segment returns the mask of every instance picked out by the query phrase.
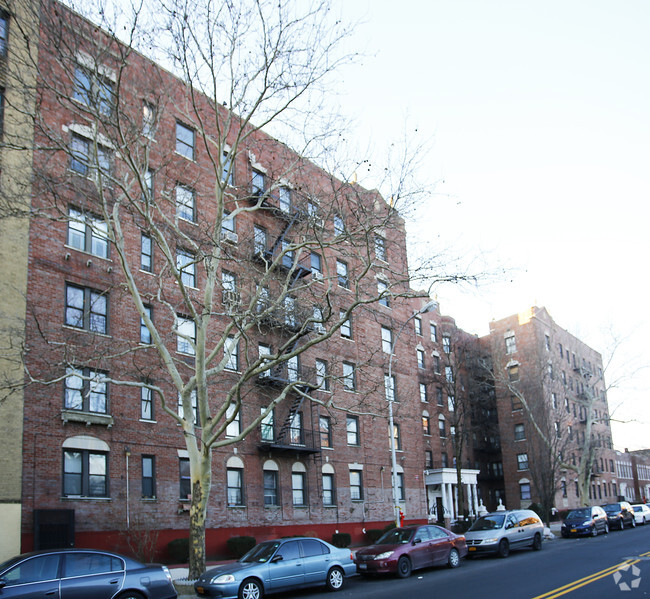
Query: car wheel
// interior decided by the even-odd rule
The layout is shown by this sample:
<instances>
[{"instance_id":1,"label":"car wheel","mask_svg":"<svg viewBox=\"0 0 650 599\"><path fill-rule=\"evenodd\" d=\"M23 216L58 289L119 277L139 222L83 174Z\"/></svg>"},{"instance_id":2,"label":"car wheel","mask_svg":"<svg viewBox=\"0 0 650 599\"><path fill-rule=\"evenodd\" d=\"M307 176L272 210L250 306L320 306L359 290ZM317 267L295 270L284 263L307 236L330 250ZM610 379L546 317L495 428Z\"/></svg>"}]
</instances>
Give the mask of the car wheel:
<instances>
[{"instance_id":1,"label":"car wheel","mask_svg":"<svg viewBox=\"0 0 650 599\"><path fill-rule=\"evenodd\" d=\"M631 522L631 526L629 527L634 528L636 527L636 519L634 518L632 518Z\"/></svg>"},{"instance_id":2,"label":"car wheel","mask_svg":"<svg viewBox=\"0 0 650 599\"><path fill-rule=\"evenodd\" d=\"M258 580L251 578L244 580L239 589L238 595L239 599L262 599L263 595L263 590L261 584Z\"/></svg>"},{"instance_id":3,"label":"car wheel","mask_svg":"<svg viewBox=\"0 0 650 599\"><path fill-rule=\"evenodd\" d=\"M533 540L532 547L533 551L538 551L542 549L542 538L540 534L536 533Z\"/></svg>"},{"instance_id":4,"label":"car wheel","mask_svg":"<svg viewBox=\"0 0 650 599\"><path fill-rule=\"evenodd\" d=\"M604 533L606 536L609 532L609 527L608 523L605 523L604 529Z\"/></svg>"},{"instance_id":5,"label":"car wheel","mask_svg":"<svg viewBox=\"0 0 650 599\"><path fill-rule=\"evenodd\" d=\"M623 519L620 519L619 522L619 530L624 530L624 526L625 527Z\"/></svg>"},{"instance_id":6,"label":"car wheel","mask_svg":"<svg viewBox=\"0 0 650 599\"><path fill-rule=\"evenodd\" d=\"M410 576L412 571L412 565L410 560L408 557L402 556L399 560L397 566L397 576L400 578L406 578Z\"/></svg>"},{"instance_id":7,"label":"car wheel","mask_svg":"<svg viewBox=\"0 0 650 599\"><path fill-rule=\"evenodd\" d=\"M497 553L499 557L504 558L508 557L508 556L510 552L510 548L509 543L507 539L502 539L499 544L498 547Z\"/></svg>"},{"instance_id":8,"label":"car wheel","mask_svg":"<svg viewBox=\"0 0 650 599\"><path fill-rule=\"evenodd\" d=\"M134 591L129 591L127 592L122 594L118 596L118 599L144 599L143 595L138 592Z\"/></svg>"},{"instance_id":9,"label":"car wheel","mask_svg":"<svg viewBox=\"0 0 650 599\"><path fill-rule=\"evenodd\" d=\"M449 568L455 568L459 566L460 564L460 557L458 552L456 548L452 548L449 553L448 559L447 561Z\"/></svg>"},{"instance_id":10,"label":"car wheel","mask_svg":"<svg viewBox=\"0 0 650 599\"><path fill-rule=\"evenodd\" d=\"M598 536L598 533L597 526L594 524L591 529L590 534L593 538L594 537Z\"/></svg>"},{"instance_id":11,"label":"car wheel","mask_svg":"<svg viewBox=\"0 0 650 599\"><path fill-rule=\"evenodd\" d=\"M326 582L326 586L328 590L333 591L337 591L341 589L344 583L344 572L338 567L334 567L329 570L327 575Z\"/></svg>"}]
</instances>

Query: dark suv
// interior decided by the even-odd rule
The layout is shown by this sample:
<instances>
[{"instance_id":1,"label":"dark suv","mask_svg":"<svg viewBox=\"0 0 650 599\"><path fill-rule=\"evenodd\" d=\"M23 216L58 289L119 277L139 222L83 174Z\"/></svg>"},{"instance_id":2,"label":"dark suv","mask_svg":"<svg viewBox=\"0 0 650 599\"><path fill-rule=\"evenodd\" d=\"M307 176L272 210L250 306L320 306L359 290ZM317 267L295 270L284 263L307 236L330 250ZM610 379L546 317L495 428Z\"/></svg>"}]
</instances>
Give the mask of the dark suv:
<instances>
[{"instance_id":1,"label":"dark suv","mask_svg":"<svg viewBox=\"0 0 650 599\"><path fill-rule=\"evenodd\" d=\"M601 505L607 514L609 529L613 530L617 529L622 530L627 526L634 528L636 524L633 510L629 502L623 501Z\"/></svg>"}]
</instances>

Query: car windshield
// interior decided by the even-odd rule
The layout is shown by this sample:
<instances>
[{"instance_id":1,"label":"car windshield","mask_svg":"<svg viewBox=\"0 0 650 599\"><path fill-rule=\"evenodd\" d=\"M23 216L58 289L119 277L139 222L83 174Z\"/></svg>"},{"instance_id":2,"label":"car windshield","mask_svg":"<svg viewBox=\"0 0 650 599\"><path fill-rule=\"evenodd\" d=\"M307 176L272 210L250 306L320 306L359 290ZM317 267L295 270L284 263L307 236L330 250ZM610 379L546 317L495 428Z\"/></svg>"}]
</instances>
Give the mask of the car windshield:
<instances>
[{"instance_id":1,"label":"car windshield","mask_svg":"<svg viewBox=\"0 0 650 599\"><path fill-rule=\"evenodd\" d=\"M470 527L469 531L482 531L499 529L503 526L505 515L499 514L494 515L490 515L484 516L480 518Z\"/></svg>"},{"instance_id":2,"label":"car windshield","mask_svg":"<svg viewBox=\"0 0 650 599\"><path fill-rule=\"evenodd\" d=\"M269 561L281 543L277 541L269 541L257 545L242 557L239 561L242 563L264 563Z\"/></svg>"},{"instance_id":3,"label":"car windshield","mask_svg":"<svg viewBox=\"0 0 650 599\"><path fill-rule=\"evenodd\" d=\"M391 545L408 543L411 539L415 529L404 529L394 528L383 535L378 540L376 544L381 545Z\"/></svg>"},{"instance_id":4,"label":"car windshield","mask_svg":"<svg viewBox=\"0 0 650 599\"><path fill-rule=\"evenodd\" d=\"M567 520L572 519L591 518L591 512L590 508L579 509L573 510L568 514L566 518Z\"/></svg>"},{"instance_id":5,"label":"car windshield","mask_svg":"<svg viewBox=\"0 0 650 599\"><path fill-rule=\"evenodd\" d=\"M617 512L621 510L620 505L617 503L613 504L607 504L603 506L603 509L608 513L613 513Z\"/></svg>"}]
</instances>

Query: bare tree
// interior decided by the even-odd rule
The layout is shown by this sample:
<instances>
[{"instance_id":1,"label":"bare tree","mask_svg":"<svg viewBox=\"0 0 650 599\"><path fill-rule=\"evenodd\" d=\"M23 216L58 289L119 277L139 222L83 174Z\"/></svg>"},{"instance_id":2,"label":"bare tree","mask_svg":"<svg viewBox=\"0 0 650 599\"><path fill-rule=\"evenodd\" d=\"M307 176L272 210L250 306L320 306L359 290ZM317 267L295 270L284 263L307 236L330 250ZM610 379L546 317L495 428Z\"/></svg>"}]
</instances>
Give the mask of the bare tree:
<instances>
[{"instance_id":1,"label":"bare tree","mask_svg":"<svg viewBox=\"0 0 650 599\"><path fill-rule=\"evenodd\" d=\"M114 268L96 275L98 291L67 287L66 330L61 332L38 305L31 306L29 346L25 348L28 384L53 385L67 380L73 391L66 395L66 408L83 399L74 386L98 390L104 383L140 389L157 397L164 412L178 423L189 455L191 485L190 530L190 579L204 571L206 513L211 485L213 450L242 440L269 420L278 406L290 399L281 434L289 434L303 402L315 402L330 410L372 411L367 394L359 393L353 406L318 393L334 376L331 371L310 371L300 366L300 357L331 338L361 308L412 294L405 256L388 264L379 254L392 244L404 247L404 225L398 210L410 200L402 176L390 206L377 193L327 174L308 159L327 146L332 128L323 128L322 93L332 74L350 56L337 54L348 31L331 21L327 1L305 7L261 0L227 2L164 0L146 8L158 17L150 20L141 5L115 23L108 20L109 10L102 4L96 25L54 2L45 2L33 16L41 21L40 59L28 56L19 68L37 70L34 147L34 192L28 210L23 197L7 198L4 211L63 225L68 245L113 258ZM108 297L112 306L118 305L140 318L140 336L106 338ZM266 395L260 413L231 434L244 404L258 382L265 382ZM273 128L285 128L298 153L267 135ZM181 79L149 62L136 48L164 61ZM342 385L353 385L364 365L356 364L356 371L343 371ZM238 237L233 223L247 224L248 239ZM32 365L28 353L38 351L48 358ZM80 338L74 330L81 327L92 334ZM258 343L261 331L272 343Z\"/></svg>"}]
</instances>

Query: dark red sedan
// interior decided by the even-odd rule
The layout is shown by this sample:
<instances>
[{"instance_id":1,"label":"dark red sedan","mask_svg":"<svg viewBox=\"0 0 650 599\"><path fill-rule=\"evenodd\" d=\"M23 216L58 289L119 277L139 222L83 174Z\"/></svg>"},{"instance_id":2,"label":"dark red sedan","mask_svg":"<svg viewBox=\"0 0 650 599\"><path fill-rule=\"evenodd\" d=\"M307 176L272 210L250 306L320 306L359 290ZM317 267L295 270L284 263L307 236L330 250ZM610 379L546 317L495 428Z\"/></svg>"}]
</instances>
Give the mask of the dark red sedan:
<instances>
[{"instance_id":1,"label":"dark red sedan","mask_svg":"<svg viewBox=\"0 0 650 599\"><path fill-rule=\"evenodd\" d=\"M433 525L423 525L390 529L374 545L357 550L354 559L358 573L362 575L393 573L402 578L410 576L412 570L439 565L447 565L453 569L460 564L460 559L468 553L464 536L455 534L444 528Z\"/></svg>"}]
</instances>

